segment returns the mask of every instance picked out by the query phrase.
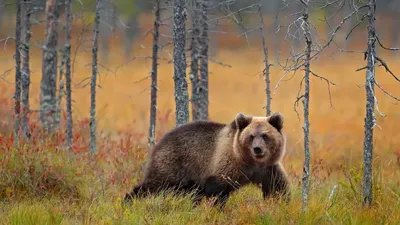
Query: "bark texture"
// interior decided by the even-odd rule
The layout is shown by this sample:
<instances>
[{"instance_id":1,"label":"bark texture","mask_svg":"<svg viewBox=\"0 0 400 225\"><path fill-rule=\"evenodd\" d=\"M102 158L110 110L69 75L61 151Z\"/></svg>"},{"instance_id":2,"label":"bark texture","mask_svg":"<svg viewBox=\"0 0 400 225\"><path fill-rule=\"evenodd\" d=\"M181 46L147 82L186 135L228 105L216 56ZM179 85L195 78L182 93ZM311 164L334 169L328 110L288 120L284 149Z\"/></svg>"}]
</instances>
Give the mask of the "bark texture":
<instances>
[{"instance_id":1,"label":"bark texture","mask_svg":"<svg viewBox=\"0 0 400 225\"><path fill-rule=\"evenodd\" d=\"M22 137L26 140L30 138L30 134L29 121L28 114L30 110L29 101L30 79L30 50L31 28L30 18L31 12L31 4L28 0L24 0L22 5L23 19L23 24L22 43L21 48L22 46L22 71L21 75L22 81L22 115L21 119L22 133Z\"/></svg>"},{"instance_id":2,"label":"bark texture","mask_svg":"<svg viewBox=\"0 0 400 225\"><path fill-rule=\"evenodd\" d=\"M208 75L208 48L209 44L208 33L208 26L207 22L208 18L207 16L208 10L208 0L200 0L200 7L201 19L200 17L201 36L199 40L200 54L200 69L199 92L199 97L198 106L199 104L198 112L200 120L208 120L209 100L208 92L209 94Z\"/></svg>"},{"instance_id":3,"label":"bark texture","mask_svg":"<svg viewBox=\"0 0 400 225\"><path fill-rule=\"evenodd\" d=\"M157 110L157 81L158 59L158 50L159 38L160 16L160 0L156 0L155 7L155 17L153 35L153 39L152 60L151 83L151 88L150 111L150 117L149 136L148 143L150 147L154 145L155 143L156 116Z\"/></svg>"},{"instance_id":4,"label":"bark texture","mask_svg":"<svg viewBox=\"0 0 400 225\"><path fill-rule=\"evenodd\" d=\"M192 88L191 104L192 108L192 120L196 121L200 119L199 110L199 49L200 27L200 17L198 0L193 0L192 20L191 41L191 68L190 77Z\"/></svg>"},{"instance_id":5,"label":"bark texture","mask_svg":"<svg viewBox=\"0 0 400 225\"><path fill-rule=\"evenodd\" d=\"M189 118L188 105L188 87L186 79L186 24L186 17L185 0L173 0L173 37L174 47L173 51L174 67L174 79L175 93L176 115L176 126L178 126L187 123Z\"/></svg>"},{"instance_id":6,"label":"bark texture","mask_svg":"<svg viewBox=\"0 0 400 225\"><path fill-rule=\"evenodd\" d=\"M370 205L372 202L372 171L373 149L373 130L375 123L374 107L375 103L374 91L375 79L375 63L376 53L375 44L376 38L375 34L376 30L375 20L376 0L369 0L368 25L368 35L367 62L368 60L366 75L366 114L364 128L365 132L364 143L364 160L363 183L363 205Z\"/></svg>"},{"instance_id":7,"label":"bark texture","mask_svg":"<svg viewBox=\"0 0 400 225\"><path fill-rule=\"evenodd\" d=\"M308 6L307 6L303 15L304 27L304 37L306 42L305 57L306 57L305 62L305 67L304 82L305 88L304 95L302 100L304 113L304 123L303 127L304 135L304 153L305 157L304 161L302 183L302 211L305 212L307 208L308 204L309 185L310 181L309 179L311 171L310 170L310 161L309 130L310 126L309 117L310 88L309 80L310 70L310 63L312 42L312 38L310 29L310 25L308 20L309 14L308 10Z\"/></svg>"},{"instance_id":8,"label":"bark texture","mask_svg":"<svg viewBox=\"0 0 400 225\"><path fill-rule=\"evenodd\" d=\"M58 33L57 29L59 16L59 12L58 8L59 2L58 0L47 0L46 5L46 12L47 16L45 36L43 46L42 76L41 83L40 106L40 121L46 130L52 132L56 127L56 121L55 117L57 97L56 98L57 61L57 51Z\"/></svg>"},{"instance_id":9,"label":"bark texture","mask_svg":"<svg viewBox=\"0 0 400 225\"><path fill-rule=\"evenodd\" d=\"M100 14L101 4L100 0L96 0L96 10L94 24L94 35L93 39L92 58L92 70L91 85L91 89L90 118L90 138L91 136L90 145L90 150L93 154L94 153L96 149L96 89L97 83L96 85L97 80L98 68L97 60L98 62L98 36L99 32Z\"/></svg>"},{"instance_id":10,"label":"bark texture","mask_svg":"<svg viewBox=\"0 0 400 225\"><path fill-rule=\"evenodd\" d=\"M72 147L72 141L73 133L72 129L73 125L72 110L72 99L71 94L72 96L71 84L72 80L71 79L71 43L70 45L71 37L71 33L72 15L71 11L72 5L71 0L66 0L66 31L65 54L66 59L65 57L66 72L65 76L66 84L66 114L67 118L66 135L66 144L69 149L73 148Z\"/></svg>"},{"instance_id":11,"label":"bark texture","mask_svg":"<svg viewBox=\"0 0 400 225\"><path fill-rule=\"evenodd\" d=\"M19 137L20 121L21 93L21 56L20 52L21 48L21 2L22 1L18 0L16 2L16 31L15 54L15 63L16 61L15 70L15 88L14 101L15 99L14 108L14 142L15 144L19 144Z\"/></svg>"}]
</instances>

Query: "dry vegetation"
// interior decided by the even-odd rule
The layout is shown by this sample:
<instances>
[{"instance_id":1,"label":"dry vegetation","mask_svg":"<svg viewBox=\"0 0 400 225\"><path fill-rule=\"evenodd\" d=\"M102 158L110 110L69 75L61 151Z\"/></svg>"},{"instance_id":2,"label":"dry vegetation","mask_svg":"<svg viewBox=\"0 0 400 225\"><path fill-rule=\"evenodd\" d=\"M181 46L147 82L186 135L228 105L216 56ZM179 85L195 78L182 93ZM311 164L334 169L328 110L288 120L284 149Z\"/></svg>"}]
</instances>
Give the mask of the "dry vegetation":
<instances>
[{"instance_id":1,"label":"dry vegetation","mask_svg":"<svg viewBox=\"0 0 400 225\"><path fill-rule=\"evenodd\" d=\"M0 84L0 223L9 224L326 224L400 224L400 189L400 107L390 102L378 89L379 107L388 117L384 118L377 115L379 128L375 129L374 205L369 209L361 208L361 179L363 127L365 110L364 83L365 72L354 72L365 64L362 54L336 53L333 57L326 55L311 65L313 71L330 79L340 86L331 88L334 108L330 104L326 82L312 77L310 115L311 126L312 176L310 209L305 216L301 214L300 181L301 183L303 156L302 125L293 108L299 86L300 74L280 85L273 97L272 110L281 112L285 119L285 131L288 137L287 153L283 161L293 184L294 199L289 206L278 203L271 204L262 200L261 192L250 186L238 192L229 200L224 213L218 213L204 204L192 210L188 198L157 197L138 202L126 208L121 207L120 200L142 176L141 167L147 154L145 145L148 122L149 96L149 79L142 80L149 74L150 60L138 59L123 65L126 60L120 50L118 40L113 40L110 52L108 69L100 68L100 87L98 91L98 122L100 130L99 149L94 158L87 155L89 142L88 137L89 89L82 80L90 75L90 52L80 51L74 60L73 70L74 128L74 153L66 152L55 147L64 142L62 134L45 141L35 126L35 111L31 116L31 123L35 130L32 145L19 149L12 148L12 117L13 71ZM234 66L231 68L210 64L210 119L229 123L238 111L256 115L264 115L264 80L260 75L263 65L261 51L254 46L236 49L218 48L217 59ZM157 138L174 125L174 113L170 113L174 108L172 66L161 61L159 72L158 126ZM38 109L41 71L41 52L36 49L31 56L31 109ZM400 96L399 85L380 67L377 71L378 82L394 95ZM0 55L0 72L13 68L12 50L14 45L10 43ZM385 54L387 62L395 73L400 74L398 59ZM271 67L272 82L274 86L284 72L275 67ZM142 49L137 45L134 50L134 55L149 55L150 49ZM362 37L354 41L362 44L367 43ZM233 43L240 43L237 38L232 38ZM35 30L36 34L42 34L41 30Z\"/></svg>"}]
</instances>

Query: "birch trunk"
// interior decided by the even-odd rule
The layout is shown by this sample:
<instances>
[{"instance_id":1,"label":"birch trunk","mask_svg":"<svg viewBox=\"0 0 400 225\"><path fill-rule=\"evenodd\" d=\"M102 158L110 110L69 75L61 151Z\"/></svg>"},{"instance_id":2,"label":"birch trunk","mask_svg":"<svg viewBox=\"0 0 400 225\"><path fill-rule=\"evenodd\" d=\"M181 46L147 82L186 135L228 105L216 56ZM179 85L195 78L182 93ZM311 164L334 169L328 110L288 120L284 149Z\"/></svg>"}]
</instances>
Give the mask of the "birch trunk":
<instances>
[{"instance_id":1,"label":"birch trunk","mask_svg":"<svg viewBox=\"0 0 400 225\"><path fill-rule=\"evenodd\" d=\"M60 125L61 117L62 106L61 106L63 94L64 92L64 79L63 81L64 76L65 58L65 49L61 49L61 62L59 74L59 87L58 96L56 101L56 105L55 122L54 129L58 129L59 125Z\"/></svg>"},{"instance_id":2,"label":"birch trunk","mask_svg":"<svg viewBox=\"0 0 400 225\"><path fill-rule=\"evenodd\" d=\"M268 48L265 41L265 31L263 14L261 8L261 6L259 12L259 13L261 25L261 31L262 37L261 35L262 41L262 42L264 57L265 68L264 73L266 85L266 90L265 88L266 94L266 107L265 105L266 111L266 116L269 116L271 113L271 99L270 80L270 74L269 70L270 66L268 58Z\"/></svg>"},{"instance_id":3,"label":"birch trunk","mask_svg":"<svg viewBox=\"0 0 400 225\"><path fill-rule=\"evenodd\" d=\"M92 58L92 67L91 88L91 92L90 115L90 138L91 136L90 145L90 150L93 154L94 153L96 149L96 85L98 71L98 67L97 63L98 59L97 55L98 53L98 36L99 32L100 10L100 0L96 0L96 10L94 24L94 35L93 39Z\"/></svg>"},{"instance_id":4,"label":"birch trunk","mask_svg":"<svg viewBox=\"0 0 400 225\"><path fill-rule=\"evenodd\" d=\"M192 108L192 120L196 121L200 119L199 110L199 54L199 38L200 34L199 25L200 20L199 15L199 5L198 0L193 0L194 5L193 3L192 21L191 44L191 68L190 77L192 88L191 104Z\"/></svg>"},{"instance_id":5,"label":"birch trunk","mask_svg":"<svg viewBox=\"0 0 400 225\"><path fill-rule=\"evenodd\" d=\"M309 130L310 126L309 117L309 112L310 90L309 78L310 72L310 59L312 42L312 38L310 29L310 25L308 19L309 15L308 6L306 6L305 11L303 15L304 27L304 36L306 43L305 55L306 57L305 62L305 66L304 83L305 87L304 96L302 100L304 113L304 123L303 127L304 135L304 152L305 156L303 169L302 186L302 211L305 212L307 208L308 204L309 185L310 181L309 179L311 174L310 167L310 161Z\"/></svg>"},{"instance_id":6,"label":"birch trunk","mask_svg":"<svg viewBox=\"0 0 400 225\"><path fill-rule=\"evenodd\" d=\"M21 76L22 80L22 116L21 120L22 124L22 137L27 141L30 137L29 121L28 114L30 110L29 101L30 79L30 49L31 27L30 19L31 11L31 4L28 0L24 0L24 2L22 10L23 14L23 32L22 39L23 39L21 47L22 47L23 58L22 63L22 72Z\"/></svg>"},{"instance_id":7,"label":"birch trunk","mask_svg":"<svg viewBox=\"0 0 400 225\"><path fill-rule=\"evenodd\" d=\"M363 184L363 204L369 206L372 202L372 171L373 149L373 128L375 124L374 106L375 104L374 90L375 80L375 63L376 53L375 44L376 38L375 33L376 31L375 20L376 0L369 0L368 25L368 37L367 62L368 60L366 75L366 115L364 127L365 132L364 143L364 161Z\"/></svg>"},{"instance_id":8,"label":"birch trunk","mask_svg":"<svg viewBox=\"0 0 400 225\"><path fill-rule=\"evenodd\" d=\"M71 43L70 45L71 37L71 33L72 15L71 11L72 5L71 0L66 0L66 34L65 53L66 59L65 57L66 71L65 77L66 79L66 113L67 117L66 136L66 144L69 149L73 148L72 147L72 141L73 133L72 129L73 125L72 110L72 99L71 94L72 96L71 83Z\"/></svg>"},{"instance_id":9,"label":"birch trunk","mask_svg":"<svg viewBox=\"0 0 400 225\"><path fill-rule=\"evenodd\" d=\"M21 2L22 1L18 0L16 2L16 31L15 52L15 63L16 61L15 70L15 90L14 101L15 99L14 108L14 112L15 116L14 121L14 144L17 145L19 144L19 136L20 122L20 118L21 84L21 55L20 53L21 45Z\"/></svg>"},{"instance_id":10,"label":"birch trunk","mask_svg":"<svg viewBox=\"0 0 400 225\"><path fill-rule=\"evenodd\" d=\"M157 110L157 83L158 61L158 50L159 38L160 16L160 0L156 0L155 9L155 17L153 35L153 39L152 60L151 83L151 88L150 111L150 117L149 136L148 143L150 147L154 145L155 143L156 116Z\"/></svg>"},{"instance_id":11,"label":"birch trunk","mask_svg":"<svg viewBox=\"0 0 400 225\"><path fill-rule=\"evenodd\" d=\"M173 51L174 67L174 79L175 93L176 115L176 126L178 126L187 123L189 118L188 105L188 90L186 78L186 24L186 17L185 0L173 0L173 37L174 47Z\"/></svg>"},{"instance_id":12,"label":"birch trunk","mask_svg":"<svg viewBox=\"0 0 400 225\"><path fill-rule=\"evenodd\" d=\"M46 25L45 37L43 45L42 77L41 82L40 107L40 121L44 127L46 131L54 132L55 126L55 122L56 100L57 58L57 50L56 50L58 39L58 33L57 29L59 16L59 12L58 8L59 0L47 0L46 7L47 20Z\"/></svg>"},{"instance_id":13,"label":"birch trunk","mask_svg":"<svg viewBox=\"0 0 400 225\"><path fill-rule=\"evenodd\" d=\"M208 120L209 99L208 94L209 90L208 79L208 47L209 42L208 37L208 26L207 22L208 18L207 17L208 12L207 6L208 8L208 0L201 0L200 5L200 12L201 16L200 20L201 32L201 36L199 40L200 54L200 69L199 92L199 97L198 106L199 104L198 112L200 120Z\"/></svg>"}]
</instances>

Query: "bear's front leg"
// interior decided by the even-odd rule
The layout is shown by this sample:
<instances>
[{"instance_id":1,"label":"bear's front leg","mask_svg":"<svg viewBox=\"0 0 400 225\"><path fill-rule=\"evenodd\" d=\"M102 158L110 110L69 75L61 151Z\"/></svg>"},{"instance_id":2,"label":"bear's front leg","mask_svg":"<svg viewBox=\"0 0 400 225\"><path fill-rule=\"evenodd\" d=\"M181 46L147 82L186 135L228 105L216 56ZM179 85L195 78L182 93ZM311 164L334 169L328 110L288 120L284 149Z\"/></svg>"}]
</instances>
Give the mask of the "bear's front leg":
<instances>
[{"instance_id":1,"label":"bear's front leg","mask_svg":"<svg viewBox=\"0 0 400 225\"><path fill-rule=\"evenodd\" d=\"M283 167L279 162L278 164L271 166L266 167L261 179L263 198L265 199L269 197L277 198L282 197L286 203L289 203L291 197L289 180L288 180L286 172Z\"/></svg>"},{"instance_id":2,"label":"bear's front leg","mask_svg":"<svg viewBox=\"0 0 400 225\"><path fill-rule=\"evenodd\" d=\"M217 197L216 201L212 204L213 207L218 206L220 210L224 208L232 190L229 185L221 179L215 176L211 176L207 178L205 182L204 187L205 196L208 198L212 197L217 196Z\"/></svg>"}]
</instances>

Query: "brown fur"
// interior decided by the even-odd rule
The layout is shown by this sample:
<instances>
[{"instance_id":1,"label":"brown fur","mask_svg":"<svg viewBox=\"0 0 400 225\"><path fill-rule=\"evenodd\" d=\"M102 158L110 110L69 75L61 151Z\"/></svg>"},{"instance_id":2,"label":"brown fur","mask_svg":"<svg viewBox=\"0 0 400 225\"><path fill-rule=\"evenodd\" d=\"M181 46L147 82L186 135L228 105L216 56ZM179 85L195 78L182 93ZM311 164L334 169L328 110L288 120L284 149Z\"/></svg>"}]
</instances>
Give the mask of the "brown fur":
<instances>
[{"instance_id":1,"label":"brown fur","mask_svg":"<svg viewBox=\"0 0 400 225\"><path fill-rule=\"evenodd\" d=\"M183 192L196 191L195 203L203 196L209 197L218 196L216 203L220 203L223 207L231 192L250 183L261 184L264 198L281 194L289 201L289 185L286 173L280 162L285 152L286 138L282 131L283 118L279 113L275 113L269 117L253 117L239 113L230 124L225 124L208 121L196 121L179 126L167 133L154 147L147 163L143 182L135 187L132 192L126 195L125 200L129 200L133 197L143 197L151 193L155 194L164 189L171 189L177 192Z\"/></svg>"}]
</instances>

